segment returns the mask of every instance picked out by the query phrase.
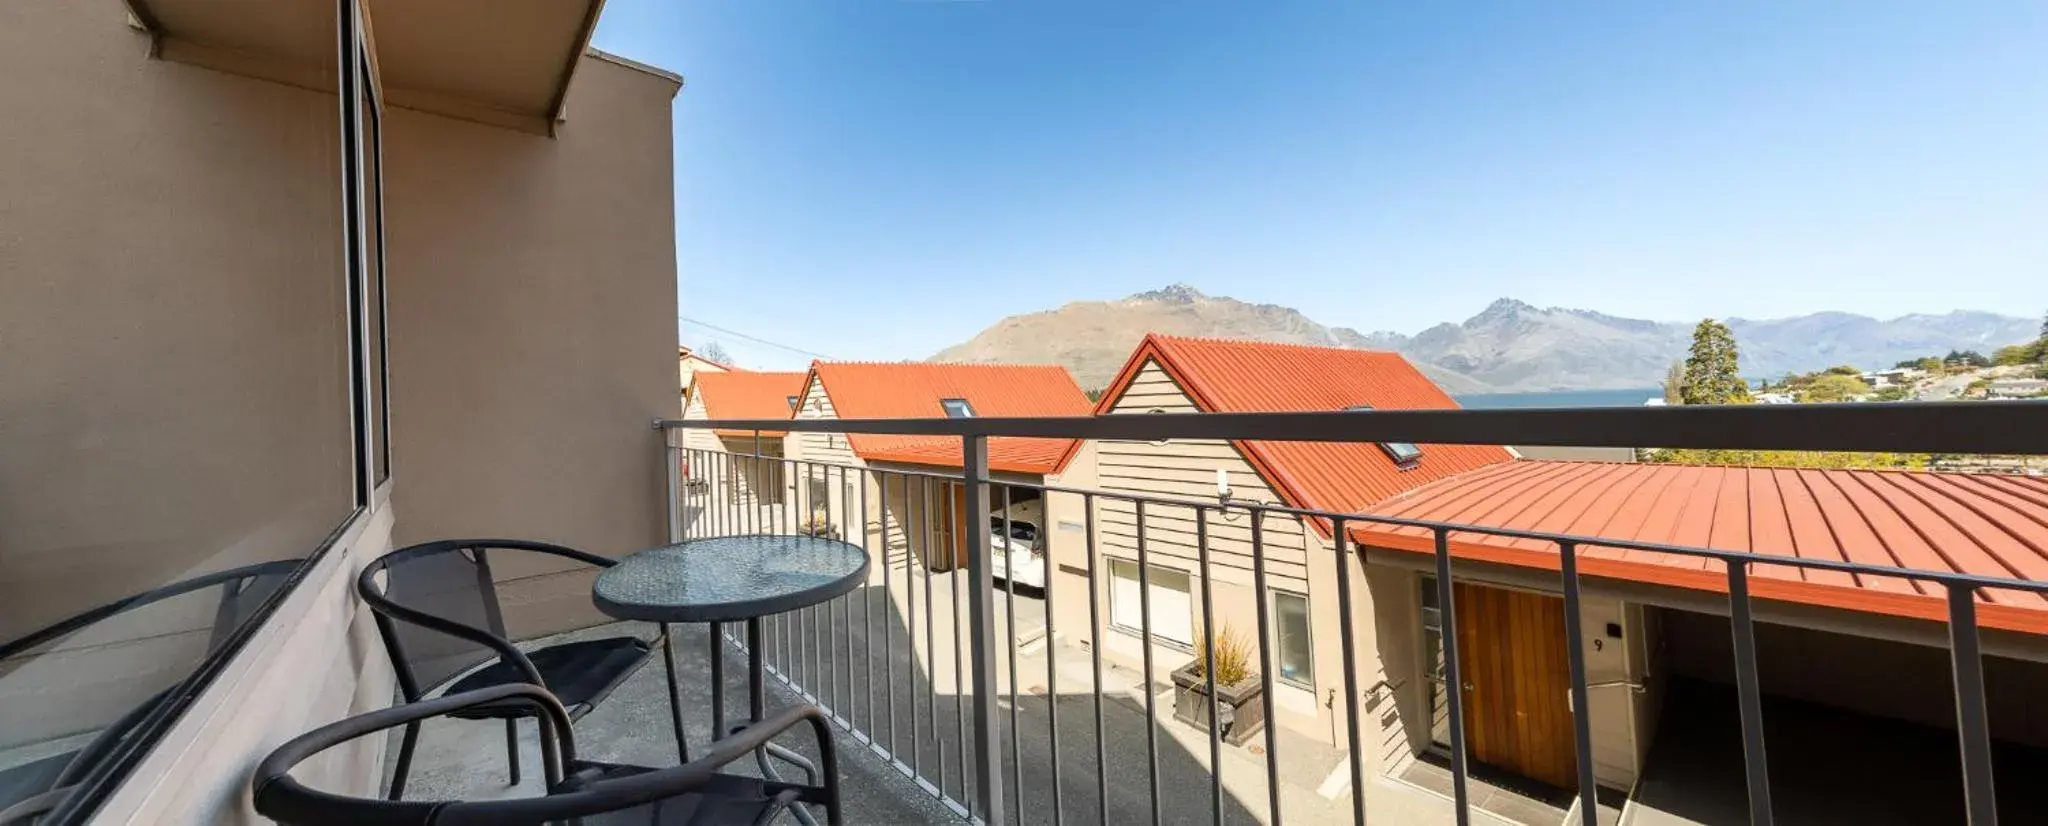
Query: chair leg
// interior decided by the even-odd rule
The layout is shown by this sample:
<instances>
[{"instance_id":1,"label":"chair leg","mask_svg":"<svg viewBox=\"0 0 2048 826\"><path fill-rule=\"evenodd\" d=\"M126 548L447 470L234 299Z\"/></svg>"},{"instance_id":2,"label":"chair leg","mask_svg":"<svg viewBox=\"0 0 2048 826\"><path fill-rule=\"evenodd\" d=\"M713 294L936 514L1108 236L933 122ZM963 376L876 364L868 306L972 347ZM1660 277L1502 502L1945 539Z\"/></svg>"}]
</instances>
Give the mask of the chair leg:
<instances>
[{"instance_id":1,"label":"chair leg","mask_svg":"<svg viewBox=\"0 0 2048 826\"><path fill-rule=\"evenodd\" d=\"M517 786L521 781L521 771L518 744L517 718L507 718L505 722L510 780L510 785Z\"/></svg>"},{"instance_id":2,"label":"chair leg","mask_svg":"<svg viewBox=\"0 0 2048 826\"><path fill-rule=\"evenodd\" d=\"M661 625L660 639L666 672L668 697L673 731L676 741L681 765L691 762L685 734L680 701L673 641L669 625L665 623Z\"/></svg>"},{"instance_id":3,"label":"chair leg","mask_svg":"<svg viewBox=\"0 0 2048 826\"><path fill-rule=\"evenodd\" d=\"M391 801L400 801L406 783L418 735L419 727L417 723L406 725L394 769L394 773L388 797Z\"/></svg>"}]
</instances>

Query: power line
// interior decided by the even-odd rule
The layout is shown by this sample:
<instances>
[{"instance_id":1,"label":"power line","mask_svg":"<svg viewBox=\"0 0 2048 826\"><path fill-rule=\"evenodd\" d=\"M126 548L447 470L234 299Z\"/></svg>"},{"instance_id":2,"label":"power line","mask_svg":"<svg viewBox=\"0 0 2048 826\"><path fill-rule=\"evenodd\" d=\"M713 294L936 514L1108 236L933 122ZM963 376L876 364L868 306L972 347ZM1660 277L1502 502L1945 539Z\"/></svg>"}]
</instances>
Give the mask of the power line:
<instances>
[{"instance_id":1,"label":"power line","mask_svg":"<svg viewBox=\"0 0 2048 826\"><path fill-rule=\"evenodd\" d=\"M771 341L688 317L679 315L678 319L683 322L754 343L824 360L836 360L831 356Z\"/></svg>"}]
</instances>

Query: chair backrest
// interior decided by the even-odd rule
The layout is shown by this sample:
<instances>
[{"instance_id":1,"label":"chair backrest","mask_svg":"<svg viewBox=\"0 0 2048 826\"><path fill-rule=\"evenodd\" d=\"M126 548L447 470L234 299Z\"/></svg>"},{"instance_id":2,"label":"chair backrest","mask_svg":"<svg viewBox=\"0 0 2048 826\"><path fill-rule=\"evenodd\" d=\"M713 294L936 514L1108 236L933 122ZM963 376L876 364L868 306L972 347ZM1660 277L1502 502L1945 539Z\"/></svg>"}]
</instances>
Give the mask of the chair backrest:
<instances>
[{"instance_id":1,"label":"chair backrest","mask_svg":"<svg viewBox=\"0 0 2048 826\"><path fill-rule=\"evenodd\" d=\"M397 550L371 563L359 578L359 590L377 611L378 622L407 701L415 701L440 684L480 664L499 657L503 649L419 620L403 614L411 612L505 640L506 630L491 570L489 549L481 544L447 539ZM394 605L404 611L388 610Z\"/></svg>"}]
</instances>

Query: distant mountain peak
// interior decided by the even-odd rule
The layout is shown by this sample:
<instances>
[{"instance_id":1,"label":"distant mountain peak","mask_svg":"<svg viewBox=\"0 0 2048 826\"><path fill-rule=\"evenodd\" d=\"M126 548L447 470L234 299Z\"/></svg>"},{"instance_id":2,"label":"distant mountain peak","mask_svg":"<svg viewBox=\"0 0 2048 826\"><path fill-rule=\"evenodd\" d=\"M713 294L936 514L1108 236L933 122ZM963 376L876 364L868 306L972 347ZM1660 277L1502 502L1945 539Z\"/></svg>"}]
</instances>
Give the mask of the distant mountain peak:
<instances>
[{"instance_id":1,"label":"distant mountain peak","mask_svg":"<svg viewBox=\"0 0 2048 826\"><path fill-rule=\"evenodd\" d=\"M1190 304L1209 298L1193 286L1180 282L1176 282L1160 289L1137 293L1127 297L1125 301L1138 302L1149 302Z\"/></svg>"},{"instance_id":2,"label":"distant mountain peak","mask_svg":"<svg viewBox=\"0 0 2048 826\"><path fill-rule=\"evenodd\" d=\"M1661 380L1672 361L1684 359L1695 321L1659 321L1620 317L1585 309L1537 306L1512 298L1498 298L1466 321L1439 323L1412 336L1323 325L1292 308L1207 295L1188 284L1176 283L1114 301L1073 301L1056 309L1019 315L999 321L972 339L936 354L933 360L961 362L1060 363L1086 387L1100 387L1108 382L1147 332L1397 351L1454 394L1490 390L1536 390L1651 387ZM1739 342L1744 375L1773 376L1843 364L1871 367L1956 349L1980 350L2035 338L2039 320L1976 312L1922 313L1887 321L1830 311L1763 321L1727 319Z\"/></svg>"},{"instance_id":3,"label":"distant mountain peak","mask_svg":"<svg viewBox=\"0 0 2048 826\"><path fill-rule=\"evenodd\" d=\"M1516 319L1525 314L1539 314L1543 312L1537 307L1513 298L1503 297L1494 301L1478 314L1470 318L1463 324L1467 327L1478 327L1492 322Z\"/></svg>"}]
</instances>

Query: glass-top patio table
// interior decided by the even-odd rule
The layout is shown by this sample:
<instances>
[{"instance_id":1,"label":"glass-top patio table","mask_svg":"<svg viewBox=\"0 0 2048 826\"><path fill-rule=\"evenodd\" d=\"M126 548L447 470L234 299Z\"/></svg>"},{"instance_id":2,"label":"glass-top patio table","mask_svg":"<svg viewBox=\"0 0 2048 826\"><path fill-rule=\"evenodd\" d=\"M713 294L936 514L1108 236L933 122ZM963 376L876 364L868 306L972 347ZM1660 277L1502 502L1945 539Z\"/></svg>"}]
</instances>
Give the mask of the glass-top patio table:
<instances>
[{"instance_id":1,"label":"glass-top patio table","mask_svg":"<svg viewBox=\"0 0 2048 826\"><path fill-rule=\"evenodd\" d=\"M815 605L848 593L866 579L870 563L866 551L840 540L794 535L745 535L694 540L633 553L599 574L592 588L596 608L613 618L661 623L710 623L712 653L713 725L718 737L726 736L721 646L723 622L745 622L749 675L749 722L760 722L765 716L765 664L762 658L763 618ZM815 775L815 768L799 755L771 744L760 757L762 772L776 779L766 757L769 752Z\"/></svg>"}]
</instances>

